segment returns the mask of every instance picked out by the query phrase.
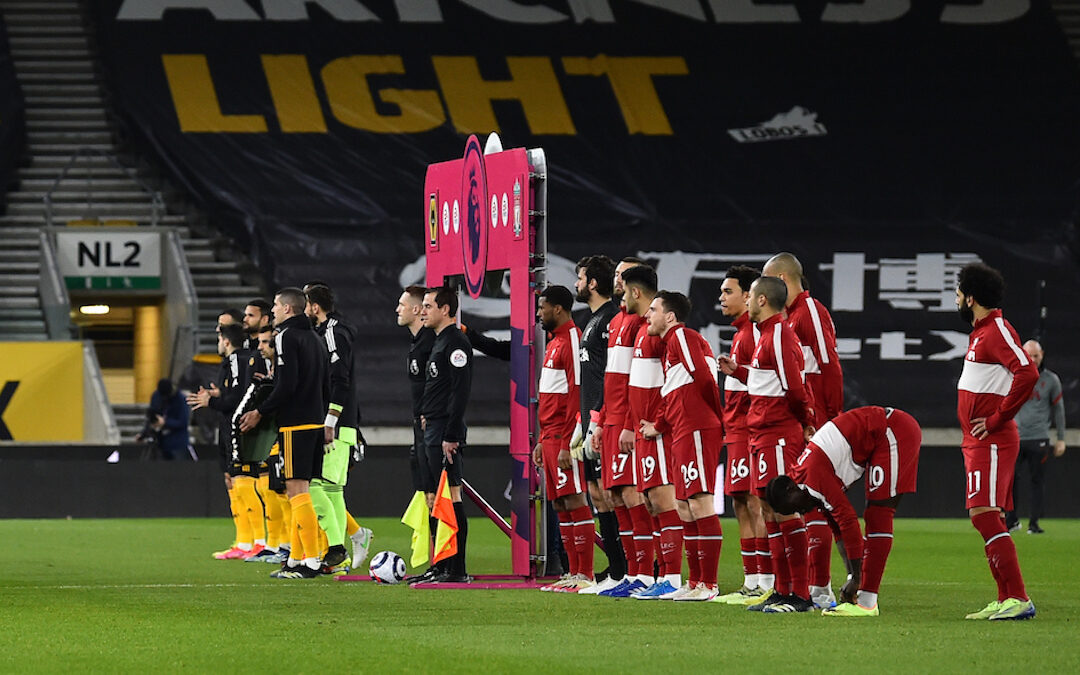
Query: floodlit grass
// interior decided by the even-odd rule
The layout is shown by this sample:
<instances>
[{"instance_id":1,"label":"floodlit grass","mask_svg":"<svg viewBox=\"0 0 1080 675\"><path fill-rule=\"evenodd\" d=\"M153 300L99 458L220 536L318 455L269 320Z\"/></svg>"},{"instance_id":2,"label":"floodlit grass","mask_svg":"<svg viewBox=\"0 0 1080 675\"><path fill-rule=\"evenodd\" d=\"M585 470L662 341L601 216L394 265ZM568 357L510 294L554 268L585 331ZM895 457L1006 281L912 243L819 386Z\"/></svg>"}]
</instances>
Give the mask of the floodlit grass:
<instances>
[{"instance_id":1,"label":"floodlit grass","mask_svg":"<svg viewBox=\"0 0 1080 675\"><path fill-rule=\"evenodd\" d=\"M3 671L94 671L391 672L694 672L729 667L751 670L862 672L1080 672L1080 581L1072 568L1080 547L1080 521L1045 521L1046 536L1014 535L1028 587L1040 613L1032 622L965 622L962 616L996 598L980 539L966 520L898 520L895 543L883 584L878 619L834 619L817 614L768 616L716 604L647 602L522 591L422 590L329 580L279 581L268 578L269 564L211 560L210 551L226 547L232 537L232 523L222 519L0 521L0 537L10 543L7 575L0 581L0 652ZM509 572L508 542L492 525L471 519L470 572ZM741 584L735 522L725 519L726 543L721 562L721 587L729 591ZM409 530L392 519L366 521L377 532L373 551L388 549L407 554Z\"/></svg>"}]
</instances>

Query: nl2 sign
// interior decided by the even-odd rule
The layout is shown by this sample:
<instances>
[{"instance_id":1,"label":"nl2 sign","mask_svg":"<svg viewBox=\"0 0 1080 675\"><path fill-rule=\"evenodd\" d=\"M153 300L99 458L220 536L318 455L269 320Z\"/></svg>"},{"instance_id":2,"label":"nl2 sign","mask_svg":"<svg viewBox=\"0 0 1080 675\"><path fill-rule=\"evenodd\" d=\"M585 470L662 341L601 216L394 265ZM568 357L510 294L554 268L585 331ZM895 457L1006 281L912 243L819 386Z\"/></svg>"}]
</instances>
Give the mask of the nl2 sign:
<instances>
[{"instance_id":1,"label":"nl2 sign","mask_svg":"<svg viewBox=\"0 0 1080 675\"><path fill-rule=\"evenodd\" d=\"M159 290L161 286L161 234L123 231L100 231L63 231L56 234L58 262L67 287L71 290Z\"/></svg>"}]
</instances>

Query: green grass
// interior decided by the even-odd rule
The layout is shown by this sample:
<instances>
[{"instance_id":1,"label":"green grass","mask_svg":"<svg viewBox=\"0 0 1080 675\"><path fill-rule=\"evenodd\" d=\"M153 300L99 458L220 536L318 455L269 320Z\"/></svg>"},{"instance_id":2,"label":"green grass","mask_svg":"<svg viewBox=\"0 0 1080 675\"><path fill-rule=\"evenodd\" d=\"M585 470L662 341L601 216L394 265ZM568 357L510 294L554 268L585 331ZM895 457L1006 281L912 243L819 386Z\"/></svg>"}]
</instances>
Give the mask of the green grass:
<instances>
[{"instance_id":1,"label":"green grass","mask_svg":"<svg viewBox=\"0 0 1080 675\"><path fill-rule=\"evenodd\" d=\"M407 587L330 581L277 581L267 578L271 565L211 560L210 552L229 543L233 526L225 519L0 521L0 537L11 544L6 574L0 582L0 671L219 671L300 673L353 672L571 672L685 672L730 667L759 670L774 664L782 670L880 672L1080 672L1080 581L1072 568L1080 547L1080 521L1046 521L1046 536L1015 535L1022 567L1039 615L1033 622L965 622L962 615L982 607L995 596L979 538L966 520L898 520L895 543L883 584L878 619L844 620L811 615L765 616L729 606L615 600L524 591L419 591ZM509 571L506 539L492 525L470 520L470 564L472 573ZM389 518L367 521L376 531L375 549L407 553L409 530ZM729 590L742 582L734 521L723 521L728 537L721 562L721 586Z\"/></svg>"}]
</instances>

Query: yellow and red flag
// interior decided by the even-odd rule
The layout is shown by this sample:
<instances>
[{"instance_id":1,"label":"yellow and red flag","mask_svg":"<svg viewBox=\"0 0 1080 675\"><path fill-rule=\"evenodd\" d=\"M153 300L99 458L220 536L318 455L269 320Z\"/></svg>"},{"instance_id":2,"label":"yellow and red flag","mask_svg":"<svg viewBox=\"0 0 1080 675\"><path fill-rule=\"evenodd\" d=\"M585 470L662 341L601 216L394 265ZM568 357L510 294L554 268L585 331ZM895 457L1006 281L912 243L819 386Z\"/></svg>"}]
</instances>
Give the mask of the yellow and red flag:
<instances>
[{"instance_id":1,"label":"yellow and red flag","mask_svg":"<svg viewBox=\"0 0 1080 675\"><path fill-rule=\"evenodd\" d=\"M449 486L447 482L447 472L443 470L435 496L432 514L438 521L436 533L433 564L457 554L458 549L456 539L458 528Z\"/></svg>"},{"instance_id":2,"label":"yellow and red flag","mask_svg":"<svg viewBox=\"0 0 1080 675\"><path fill-rule=\"evenodd\" d=\"M430 534L429 517L425 496L422 491L417 491L414 496L401 520L402 523L408 526L413 530L411 544L410 567L415 568L429 561Z\"/></svg>"}]
</instances>

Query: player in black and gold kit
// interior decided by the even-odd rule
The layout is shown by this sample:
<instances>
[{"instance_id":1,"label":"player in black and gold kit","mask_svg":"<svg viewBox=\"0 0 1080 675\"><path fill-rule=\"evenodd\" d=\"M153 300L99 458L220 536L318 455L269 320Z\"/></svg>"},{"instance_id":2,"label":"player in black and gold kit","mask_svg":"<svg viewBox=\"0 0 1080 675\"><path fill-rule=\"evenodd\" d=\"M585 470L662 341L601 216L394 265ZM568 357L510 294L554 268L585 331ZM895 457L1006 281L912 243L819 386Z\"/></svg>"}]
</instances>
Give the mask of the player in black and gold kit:
<instances>
[{"instance_id":1,"label":"player in black and gold kit","mask_svg":"<svg viewBox=\"0 0 1080 675\"><path fill-rule=\"evenodd\" d=\"M303 579L317 577L320 564L318 556L319 527L309 492L310 480L320 475L322 467L324 422L329 396L328 357L324 343L313 331L310 320L305 316L306 297L301 289L289 287L275 294L273 309L275 327L279 330L275 339L276 356L273 393L256 410L246 413L240 420L240 430L246 432L256 427L263 416L276 414L280 434L279 440L287 492L292 508L292 549L287 568L275 574L278 578Z\"/></svg>"}]
</instances>

